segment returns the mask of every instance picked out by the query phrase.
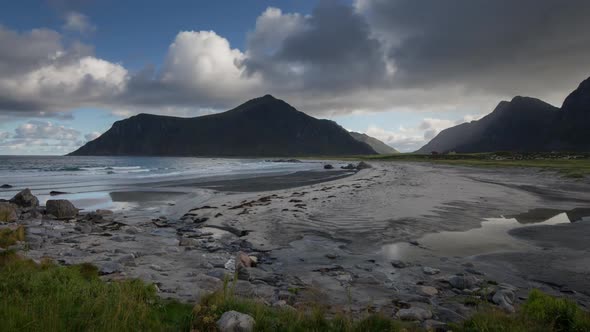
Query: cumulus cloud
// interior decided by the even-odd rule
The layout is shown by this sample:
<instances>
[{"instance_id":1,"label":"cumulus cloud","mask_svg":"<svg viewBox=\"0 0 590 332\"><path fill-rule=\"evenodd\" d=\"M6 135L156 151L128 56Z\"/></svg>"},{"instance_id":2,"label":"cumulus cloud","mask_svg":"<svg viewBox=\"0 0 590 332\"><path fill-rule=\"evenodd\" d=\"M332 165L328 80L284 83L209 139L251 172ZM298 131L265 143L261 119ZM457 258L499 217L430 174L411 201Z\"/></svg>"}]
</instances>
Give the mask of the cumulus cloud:
<instances>
[{"instance_id":1,"label":"cumulus cloud","mask_svg":"<svg viewBox=\"0 0 590 332\"><path fill-rule=\"evenodd\" d=\"M79 12L71 11L66 14L64 18L65 22L63 26L64 30L72 31L80 33L87 33L92 32L96 30L96 26L92 24L87 16Z\"/></svg>"},{"instance_id":2,"label":"cumulus cloud","mask_svg":"<svg viewBox=\"0 0 590 332\"><path fill-rule=\"evenodd\" d=\"M468 115L462 119L455 121L444 119L428 118L424 118L418 125L410 127L404 126L400 126L395 129L385 129L375 125L369 126L365 132L367 135L372 136L388 144L402 152L411 152L417 150L445 129L465 122L469 122L479 118L476 116Z\"/></svg>"},{"instance_id":3,"label":"cumulus cloud","mask_svg":"<svg viewBox=\"0 0 590 332\"><path fill-rule=\"evenodd\" d=\"M75 43L66 48L61 41L61 35L51 30L34 30L23 34L0 27L0 97L0 111L19 116L42 116L48 113L60 113L85 105L97 105L108 103L125 90L128 73L126 69L120 65L97 58L92 55L91 48L79 43Z\"/></svg>"},{"instance_id":4,"label":"cumulus cloud","mask_svg":"<svg viewBox=\"0 0 590 332\"><path fill-rule=\"evenodd\" d=\"M180 31L171 42L162 63L132 73L120 64L98 58L89 46L78 43L65 44L60 33L45 29L17 32L0 26L0 113L29 116L62 114L73 109L86 106L105 108L115 113L128 115L141 111L190 115L229 108L256 96L272 93L311 115L332 118L349 112L420 111L440 112L461 109L474 114L489 113L501 98L511 98L516 94L536 96L556 104L587 75L586 68L590 68L590 34L582 32L590 29L590 3L586 1L557 2L550 0L499 1L459 0L448 3L432 0L417 2L410 0L356 0L353 5L333 0L322 0L309 15L284 12L277 8L268 8L253 23L253 30L247 33L246 46L242 51L214 31ZM64 30L89 31L93 25L76 9L69 9L69 1L56 0L56 5L67 13ZM437 131L431 128L423 131L428 138Z\"/></svg>"},{"instance_id":5,"label":"cumulus cloud","mask_svg":"<svg viewBox=\"0 0 590 332\"><path fill-rule=\"evenodd\" d=\"M0 132L0 151L6 152L14 151L20 153L28 154L43 153L68 152L84 143L81 139L81 134L78 130L48 121L31 120L22 124L15 128L14 132Z\"/></svg>"},{"instance_id":6,"label":"cumulus cloud","mask_svg":"<svg viewBox=\"0 0 590 332\"><path fill-rule=\"evenodd\" d=\"M394 63L396 70L396 85L436 88L447 83L468 87L474 93L509 95L522 94L557 99L553 102L561 102L564 95L590 74L590 35L584 32L590 28L590 22L587 18L590 11L590 2L581 0L564 2L548 0L498 1L474 0L460 0L448 2L433 0L420 1L406 0L356 0L357 11L364 13L372 27L375 34L388 48L387 55Z\"/></svg>"}]
</instances>

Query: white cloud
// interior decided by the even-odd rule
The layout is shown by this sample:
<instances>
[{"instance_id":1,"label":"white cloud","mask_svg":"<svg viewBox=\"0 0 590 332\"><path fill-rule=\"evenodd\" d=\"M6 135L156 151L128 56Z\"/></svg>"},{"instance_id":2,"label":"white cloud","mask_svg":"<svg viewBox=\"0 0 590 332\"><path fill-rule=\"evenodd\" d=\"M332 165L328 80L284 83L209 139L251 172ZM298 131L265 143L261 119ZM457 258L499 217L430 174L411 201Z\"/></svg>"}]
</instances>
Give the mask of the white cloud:
<instances>
[{"instance_id":1,"label":"white cloud","mask_svg":"<svg viewBox=\"0 0 590 332\"><path fill-rule=\"evenodd\" d=\"M242 95L246 94L259 83L256 77L245 77L243 68L239 65L244 58L244 54L239 49L232 49L228 40L211 31L183 31L178 34L169 48L161 78L162 83L175 85L179 85L188 90L202 95L206 95L210 98L222 98L236 93Z\"/></svg>"},{"instance_id":2,"label":"white cloud","mask_svg":"<svg viewBox=\"0 0 590 332\"><path fill-rule=\"evenodd\" d=\"M91 141L99 137L102 134L99 132L93 132L86 134L84 137L86 141L86 142Z\"/></svg>"},{"instance_id":3,"label":"white cloud","mask_svg":"<svg viewBox=\"0 0 590 332\"><path fill-rule=\"evenodd\" d=\"M84 143L80 138L82 133L74 129L48 121L42 121L32 120L18 126L13 133L5 132L0 132L0 153L6 153L29 154L46 154L65 153L70 151Z\"/></svg>"},{"instance_id":4,"label":"white cloud","mask_svg":"<svg viewBox=\"0 0 590 332\"><path fill-rule=\"evenodd\" d=\"M73 11L66 14L64 18L65 20L63 27L64 30L73 31L81 33L86 33L95 31L96 27L92 24L87 16L78 12Z\"/></svg>"},{"instance_id":5,"label":"white cloud","mask_svg":"<svg viewBox=\"0 0 590 332\"><path fill-rule=\"evenodd\" d=\"M401 126L396 129L385 129L375 125L369 126L365 133L378 139L392 146L402 152L411 152L417 150L445 129L472 120L467 120L476 118L473 116L466 116L462 119L455 121L444 119L428 118L424 118L420 123L415 126L409 127Z\"/></svg>"},{"instance_id":6,"label":"white cloud","mask_svg":"<svg viewBox=\"0 0 590 332\"><path fill-rule=\"evenodd\" d=\"M49 121L30 120L29 122L22 124L16 128L13 138L20 139L42 139L65 140L74 140L80 138L80 132L72 128L68 128L62 125L57 125Z\"/></svg>"}]
</instances>

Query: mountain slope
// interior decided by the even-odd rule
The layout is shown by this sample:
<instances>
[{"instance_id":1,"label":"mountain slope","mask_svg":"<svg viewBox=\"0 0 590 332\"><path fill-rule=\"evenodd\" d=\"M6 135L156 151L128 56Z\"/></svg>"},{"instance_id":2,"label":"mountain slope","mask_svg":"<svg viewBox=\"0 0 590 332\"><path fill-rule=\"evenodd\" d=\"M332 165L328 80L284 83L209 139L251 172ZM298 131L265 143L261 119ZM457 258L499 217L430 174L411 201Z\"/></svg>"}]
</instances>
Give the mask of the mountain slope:
<instances>
[{"instance_id":1,"label":"mountain slope","mask_svg":"<svg viewBox=\"0 0 590 332\"><path fill-rule=\"evenodd\" d=\"M375 154L374 150L368 145L357 141L344 129L331 120L319 120L300 112L282 100L267 95L249 101L227 112L193 118L182 118L144 114L140 114L114 123L111 129L99 137L71 153L71 155L183 156L305 156Z\"/></svg>"},{"instance_id":2,"label":"mountain slope","mask_svg":"<svg viewBox=\"0 0 590 332\"><path fill-rule=\"evenodd\" d=\"M501 101L493 112L479 120L463 124L443 130L427 144L417 151L417 153L430 153L434 151L441 153L452 151L465 153L476 152L511 151L515 152L569 151L590 151L590 105L590 79L587 79L573 92L565 99L561 109L534 98L522 97L515 97L511 102Z\"/></svg>"},{"instance_id":3,"label":"mountain slope","mask_svg":"<svg viewBox=\"0 0 590 332\"><path fill-rule=\"evenodd\" d=\"M367 144L373 148L378 154L393 154L400 152L390 146L379 140L375 138L362 133L353 132L349 132L352 137L359 141Z\"/></svg>"}]
</instances>

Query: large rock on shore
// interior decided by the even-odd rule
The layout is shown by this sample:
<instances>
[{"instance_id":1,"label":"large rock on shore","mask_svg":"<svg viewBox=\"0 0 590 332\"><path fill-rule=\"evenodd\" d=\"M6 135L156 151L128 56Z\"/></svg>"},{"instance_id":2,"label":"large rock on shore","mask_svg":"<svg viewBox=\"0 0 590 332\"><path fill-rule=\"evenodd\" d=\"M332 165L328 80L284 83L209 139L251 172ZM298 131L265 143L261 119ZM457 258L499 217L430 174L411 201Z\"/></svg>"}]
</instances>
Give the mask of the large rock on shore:
<instances>
[{"instance_id":1,"label":"large rock on shore","mask_svg":"<svg viewBox=\"0 0 590 332\"><path fill-rule=\"evenodd\" d=\"M76 217L78 213L78 209L68 200L48 200L46 204L46 209L47 213L54 216L58 219L70 219Z\"/></svg>"},{"instance_id":2,"label":"large rock on shore","mask_svg":"<svg viewBox=\"0 0 590 332\"><path fill-rule=\"evenodd\" d=\"M0 202L0 222L13 222L17 220L18 216L16 208L13 204L5 202Z\"/></svg>"},{"instance_id":3,"label":"large rock on shore","mask_svg":"<svg viewBox=\"0 0 590 332\"><path fill-rule=\"evenodd\" d=\"M248 315L240 313L236 311L229 311L225 312L217 322L217 326L221 332L250 332L254 330L254 325L255 323L254 318Z\"/></svg>"},{"instance_id":4,"label":"large rock on shore","mask_svg":"<svg viewBox=\"0 0 590 332\"><path fill-rule=\"evenodd\" d=\"M35 208L39 206L39 202L38 198L31 193L30 188L29 190L28 188L23 190L17 194L11 199L10 198L10 202L17 205L18 207L23 208Z\"/></svg>"}]
</instances>

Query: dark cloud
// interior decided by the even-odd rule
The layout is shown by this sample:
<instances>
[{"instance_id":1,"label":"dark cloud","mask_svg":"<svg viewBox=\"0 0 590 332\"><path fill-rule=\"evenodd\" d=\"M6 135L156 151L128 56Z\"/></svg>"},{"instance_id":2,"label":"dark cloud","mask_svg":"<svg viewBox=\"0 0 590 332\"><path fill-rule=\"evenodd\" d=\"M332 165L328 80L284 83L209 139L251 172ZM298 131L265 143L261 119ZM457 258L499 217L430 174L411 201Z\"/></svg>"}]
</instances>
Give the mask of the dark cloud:
<instances>
[{"instance_id":1,"label":"dark cloud","mask_svg":"<svg viewBox=\"0 0 590 332\"><path fill-rule=\"evenodd\" d=\"M381 86L386 82L387 68L380 42L371 37L370 27L362 16L355 12L353 8L336 1L322 1L310 16L297 18L287 15L275 16L276 25L260 26L249 35L250 51L244 63L249 73L261 73L265 79L282 84L289 89L307 89L319 92L344 92L344 90ZM292 26L273 48L269 49L268 44L261 42L261 36L268 38L275 38L269 30L277 28L285 23ZM262 44L266 47L264 51L259 51L258 47ZM267 11L263 16L271 16L272 12Z\"/></svg>"},{"instance_id":2,"label":"dark cloud","mask_svg":"<svg viewBox=\"0 0 590 332\"><path fill-rule=\"evenodd\" d=\"M410 0L358 0L357 5L367 16L378 35L390 45L388 56L394 61L397 71L395 77L396 84L405 87L411 86L432 87L443 84L456 84L509 95L521 92L541 95L555 90L570 89L578 82L590 74L590 19L590 2L583 0L564 1L544 0L493 0L414 1Z\"/></svg>"}]
</instances>

